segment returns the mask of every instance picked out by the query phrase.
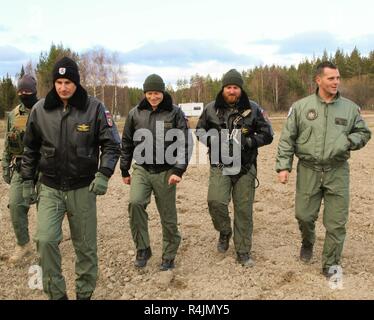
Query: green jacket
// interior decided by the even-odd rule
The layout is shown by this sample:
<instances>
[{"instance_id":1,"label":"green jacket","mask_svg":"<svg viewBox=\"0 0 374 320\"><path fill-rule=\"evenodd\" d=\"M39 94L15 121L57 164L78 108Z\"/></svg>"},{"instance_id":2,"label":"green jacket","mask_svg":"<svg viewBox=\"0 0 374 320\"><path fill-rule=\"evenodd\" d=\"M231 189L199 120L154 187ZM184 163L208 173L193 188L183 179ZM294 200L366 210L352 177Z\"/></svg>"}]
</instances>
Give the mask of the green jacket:
<instances>
[{"instance_id":1,"label":"green jacket","mask_svg":"<svg viewBox=\"0 0 374 320\"><path fill-rule=\"evenodd\" d=\"M20 104L10 112L8 114L7 118L5 135L4 142L4 150L2 160L2 167L9 167L13 158L22 156L24 147L23 142L23 138L26 128L26 124L30 113L30 109L26 108L23 104Z\"/></svg>"},{"instance_id":2,"label":"green jacket","mask_svg":"<svg viewBox=\"0 0 374 320\"><path fill-rule=\"evenodd\" d=\"M316 170L328 170L332 167L344 163L350 156L350 151L360 149L365 146L371 137L371 132L361 116L359 107L351 101L345 98L341 97L339 92L333 101L329 103L324 102L320 97L317 93L300 100L293 104L291 108L280 138L276 163L276 172L284 170L292 171L293 155L295 154L303 164Z\"/></svg>"}]
</instances>

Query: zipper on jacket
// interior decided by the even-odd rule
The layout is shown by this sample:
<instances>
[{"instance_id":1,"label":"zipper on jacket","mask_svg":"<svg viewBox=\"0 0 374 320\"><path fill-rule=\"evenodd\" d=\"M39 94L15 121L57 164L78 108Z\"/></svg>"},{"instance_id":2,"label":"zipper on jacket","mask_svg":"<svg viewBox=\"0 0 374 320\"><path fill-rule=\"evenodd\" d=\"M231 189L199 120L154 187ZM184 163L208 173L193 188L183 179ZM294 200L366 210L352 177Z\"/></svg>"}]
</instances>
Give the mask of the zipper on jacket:
<instances>
[{"instance_id":1,"label":"zipper on jacket","mask_svg":"<svg viewBox=\"0 0 374 320\"><path fill-rule=\"evenodd\" d=\"M65 105L63 109L63 113L61 125L60 145L65 147L63 149L64 153L63 158L64 159L62 167L63 173L61 174L62 180L61 178L62 190L65 190L67 186L65 184L65 178L67 175L68 169L67 171L68 159L68 152L67 148L68 148L67 140L68 136L67 131L68 126L67 125L67 119L66 119L69 114L70 108L69 110L69 105Z\"/></svg>"},{"instance_id":2,"label":"zipper on jacket","mask_svg":"<svg viewBox=\"0 0 374 320\"><path fill-rule=\"evenodd\" d=\"M151 168L154 168L157 162L157 134L156 130L157 124L157 111L158 109L151 111L149 116L150 118L151 125L153 138L154 140L152 141L153 147L153 157L152 161Z\"/></svg>"},{"instance_id":3,"label":"zipper on jacket","mask_svg":"<svg viewBox=\"0 0 374 320\"><path fill-rule=\"evenodd\" d=\"M324 111L325 123L324 140L322 154L322 160L321 158L322 163L324 162L324 158L326 142L327 135L328 123L328 105L325 101L324 104Z\"/></svg>"}]
</instances>

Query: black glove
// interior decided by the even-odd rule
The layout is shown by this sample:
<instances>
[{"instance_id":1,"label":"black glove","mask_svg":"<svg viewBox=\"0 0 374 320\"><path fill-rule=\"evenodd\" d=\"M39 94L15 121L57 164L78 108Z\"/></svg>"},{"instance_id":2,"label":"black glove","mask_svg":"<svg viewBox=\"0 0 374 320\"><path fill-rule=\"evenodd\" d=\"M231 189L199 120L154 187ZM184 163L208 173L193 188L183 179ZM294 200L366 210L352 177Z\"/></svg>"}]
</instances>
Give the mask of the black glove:
<instances>
[{"instance_id":1,"label":"black glove","mask_svg":"<svg viewBox=\"0 0 374 320\"><path fill-rule=\"evenodd\" d=\"M242 133L241 138L241 142L243 147L245 147L252 148L254 144L253 141L253 139L249 136L243 135Z\"/></svg>"},{"instance_id":2,"label":"black glove","mask_svg":"<svg viewBox=\"0 0 374 320\"><path fill-rule=\"evenodd\" d=\"M252 148L254 147L256 142L255 141L250 135L250 129L244 126L241 130L241 141L242 147Z\"/></svg>"}]
</instances>

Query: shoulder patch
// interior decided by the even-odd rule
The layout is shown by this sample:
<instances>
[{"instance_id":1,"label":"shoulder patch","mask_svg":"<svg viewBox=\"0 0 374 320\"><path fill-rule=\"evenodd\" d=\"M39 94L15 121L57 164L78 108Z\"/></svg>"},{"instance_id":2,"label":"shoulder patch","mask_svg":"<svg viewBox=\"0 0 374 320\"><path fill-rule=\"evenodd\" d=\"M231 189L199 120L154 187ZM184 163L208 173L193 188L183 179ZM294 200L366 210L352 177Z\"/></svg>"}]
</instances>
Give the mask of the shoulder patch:
<instances>
[{"instance_id":1,"label":"shoulder patch","mask_svg":"<svg viewBox=\"0 0 374 320\"><path fill-rule=\"evenodd\" d=\"M106 110L105 113L106 120L109 127L113 127L113 118L110 112L111 111Z\"/></svg>"}]
</instances>

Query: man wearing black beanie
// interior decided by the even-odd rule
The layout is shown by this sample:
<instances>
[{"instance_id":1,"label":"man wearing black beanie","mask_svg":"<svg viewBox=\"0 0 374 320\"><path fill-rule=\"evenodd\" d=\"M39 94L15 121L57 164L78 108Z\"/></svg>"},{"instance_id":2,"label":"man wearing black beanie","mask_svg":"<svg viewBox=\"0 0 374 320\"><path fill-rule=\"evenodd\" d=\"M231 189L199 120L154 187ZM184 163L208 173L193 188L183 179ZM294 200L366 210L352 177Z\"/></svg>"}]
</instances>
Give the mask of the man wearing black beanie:
<instances>
[{"instance_id":1,"label":"man wearing black beanie","mask_svg":"<svg viewBox=\"0 0 374 320\"><path fill-rule=\"evenodd\" d=\"M2 161L3 173L3 178L6 183L10 185L9 202L8 206L10 210L12 224L15 233L17 244L10 257L9 262L14 263L18 263L28 254L32 251L28 227L28 214L31 203L26 203L23 197L23 182L20 174L22 154L24 149L23 138L25 133L27 121L32 107L38 101L37 96L36 80L32 75L26 74L18 80L17 93L21 104L19 105L8 114L4 150ZM33 199L33 202L37 199Z\"/></svg>"},{"instance_id":2,"label":"man wearing black beanie","mask_svg":"<svg viewBox=\"0 0 374 320\"><path fill-rule=\"evenodd\" d=\"M78 66L75 61L67 57L64 57L56 63L53 69L53 83L55 83L57 79L64 78L62 79L67 79L73 82L77 87L80 86L80 77L79 73Z\"/></svg>"},{"instance_id":3,"label":"man wearing black beanie","mask_svg":"<svg viewBox=\"0 0 374 320\"><path fill-rule=\"evenodd\" d=\"M36 104L30 116L26 129L24 157L22 163L22 176L24 180L23 195L27 201L33 193L34 187L32 178L38 166L42 175L38 207L36 240L43 274L43 291L53 300L67 299L65 281L61 271L61 257L58 245L62 239L62 223L66 212L68 217L72 241L76 252L76 289L77 299L89 300L96 286L98 268L97 247L97 239L96 196L106 194L109 179L113 173L120 154L120 137L112 118L103 103L88 95L85 89L81 86L78 65L71 59L65 56L55 64L52 75L54 86L44 99Z\"/></svg>"},{"instance_id":4,"label":"man wearing black beanie","mask_svg":"<svg viewBox=\"0 0 374 320\"><path fill-rule=\"evenodd\" d=\"M181 241L181 237L178 229L176 199L176 186L182 181L182 177L187 168L190 151L188 141L188 125L182 109L173 104L171 95L165 91L165 84L162 78L156 74L151 74L145 80L143 86L145 97L129 113L123 130L121 160L120 166L124 183L131 186L128 210L131 231L137 252L134 264L138 268L145 268L152 255L146 209L151 199L152 192L154 193L161 220L163 240L162 255L160 270L165 271L175 268L175 259ZM151 134L150 141L144 141L146 153L151 150L150 157L144 162L137 151L143 143L137 137L145 131ZM176 158L167 154L174 141L178 150ZM182 134L171 141L165 137L173 132ZM129 171L133 160L135 161L131 175Z\"/></svg>"}]
</instances>

